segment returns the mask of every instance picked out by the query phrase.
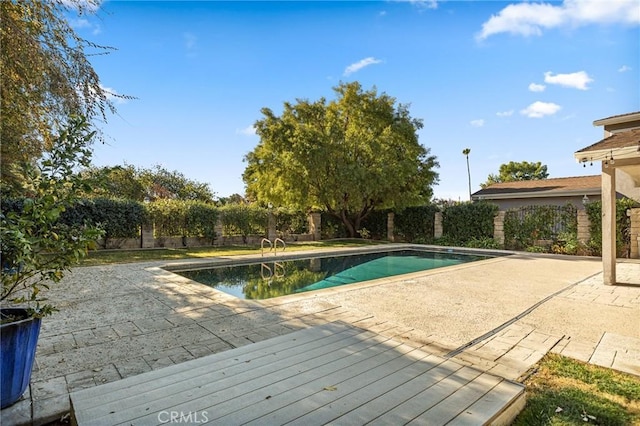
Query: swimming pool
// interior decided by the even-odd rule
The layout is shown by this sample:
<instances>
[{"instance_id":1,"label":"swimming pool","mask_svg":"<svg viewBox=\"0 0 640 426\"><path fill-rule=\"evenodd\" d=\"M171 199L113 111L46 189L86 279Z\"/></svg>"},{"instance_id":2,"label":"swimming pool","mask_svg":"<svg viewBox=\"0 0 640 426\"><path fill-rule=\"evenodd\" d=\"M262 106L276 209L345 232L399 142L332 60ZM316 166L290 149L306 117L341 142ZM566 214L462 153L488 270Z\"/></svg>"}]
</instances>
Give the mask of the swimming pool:
<instances>
[{"instance_id":1,"label":"swimming pool","mask_svg":"<svg viewBox=\"0 0 640 426\"><path fill-rule=\"evenodd\" d=\"M327 255L298 259L283 259L273 258L254 264L222 266L188 271L176 271L176 273L190 279L243 299L259 300L362 282L376 279L438 268L495 257L491 255L483 255L445 251L401 250L379 252L333 255Z\"/></svg>"}]
</instances>

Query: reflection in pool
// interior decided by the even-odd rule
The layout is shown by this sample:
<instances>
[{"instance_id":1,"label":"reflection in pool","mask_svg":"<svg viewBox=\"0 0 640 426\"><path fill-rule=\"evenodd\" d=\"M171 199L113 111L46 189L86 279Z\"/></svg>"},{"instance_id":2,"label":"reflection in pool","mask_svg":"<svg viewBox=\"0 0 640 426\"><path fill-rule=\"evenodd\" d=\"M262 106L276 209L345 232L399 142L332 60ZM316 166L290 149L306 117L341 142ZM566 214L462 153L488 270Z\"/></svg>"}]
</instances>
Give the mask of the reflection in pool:
<instances>
[{"instance_id":1,"label":"reflection in pool","mask_svg":"<svg viewBox=\"0 0 640 426\"><path fill-rule=\"evenodd\" d=\"M176 272L181 275L243 299L266 299L291 294L322 289L387 277L459 264L489 258L493 256L462 253L410 250L318 257L302 259L281 259L246 265L224 266L206 269Z\"/></svg>"}]
</instances>

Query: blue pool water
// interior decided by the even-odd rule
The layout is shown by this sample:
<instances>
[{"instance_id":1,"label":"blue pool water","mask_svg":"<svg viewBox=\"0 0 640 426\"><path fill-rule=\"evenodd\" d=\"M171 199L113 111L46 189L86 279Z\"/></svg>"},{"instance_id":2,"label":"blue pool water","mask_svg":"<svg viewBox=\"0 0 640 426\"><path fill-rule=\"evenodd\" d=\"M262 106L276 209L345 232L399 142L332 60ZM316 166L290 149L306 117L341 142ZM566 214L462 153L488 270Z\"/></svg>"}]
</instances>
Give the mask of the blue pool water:
<instances>
[{"instance_id":1,"label":"blue pool water","mask_svg":"<svg viewBox=\"0 0 640 426\"><path fill-rule=\"evenodd\" d=\"M444 252L412 250L369 253L285 260L271 260L260 263L246 265L224 266L206 269L176 272L181 275L243 299L266 299L291 294L323 289L404 274L449 266L488 258L492 256Z\"/></svg>"}]
</instances>

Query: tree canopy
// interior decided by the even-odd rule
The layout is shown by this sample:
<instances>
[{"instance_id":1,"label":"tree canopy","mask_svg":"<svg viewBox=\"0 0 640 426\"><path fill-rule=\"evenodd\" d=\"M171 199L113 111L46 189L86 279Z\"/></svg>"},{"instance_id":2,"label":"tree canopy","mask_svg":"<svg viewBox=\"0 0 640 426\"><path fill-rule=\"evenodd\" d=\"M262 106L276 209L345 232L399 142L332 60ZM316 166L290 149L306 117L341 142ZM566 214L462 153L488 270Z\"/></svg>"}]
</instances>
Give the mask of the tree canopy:
<instances>
[{"instance_id":1,"label":"tree canopy","mask_svg":"<svg viewBox=\"0 0 640 426\"><path fill-rule=\"evenodd\" d=\"M100 83L99 78L88 59L89 54L107 54L112 48L97 45L85 40L77 35L65 17L70 13L85 13L97 9L100 2L96 0L9 0L0 2L0 46L1 85L2 113L0 117L0 133L2 162L1 173L4 183L9 184L13 182L11 170L18 162L33 160L39 157L43 150L49 149L60 129L64 128L72 116L84 116L90 122L94 119L106 120L106 113L116 111L111 99L114 94L108 93Z\"/></svg>"},{"instance_id":2,"label":"tree canopy","mask_svg":"<svg viewBox=\"0 0 640 426\"><path fill-rule=\"evenodd\" d=\"M540 163L542 162L526 162L528 161L516 162L512 161L501 165L499 169L499 175L490 174L485 183L481 184L482 189L495 183L528 180L539 180L548 178L547 166Z\"/></svg>"},{"instance_id":3,"label":"tree canopy","mask_svg":"<svg viewBox=\"0 0 640 426\"><path fill-rule=\"evenodd\" d=\"M338 218L344 223L350 235L355 236L362 220L377 208L399 208L428 202L432 195L432 185L437 182L438 175L434 170L438 165L435 156L429 156L430 150L419 143L417 132L423 126L422 121L411 117L407 105L397 104L395 99L375 89L364 91L358 82L340 84L334 89L337 98L328 102L324 97L316 101L297 99L295 104L285 102L282 114L278 116L268 108L262 108L263 117L254 124L261 141L245 158L247 166L243 175L247 196L263 204L284 205L300 209L321 209Z\"/></svg>"},{"instance_id":4,"label":"tree canopy","mask_svg":"<svg viewBox=\"0 0 640 426\"><path fill-rule=\"evenodd\" d=\"M161 199L171 199L213 202L214 194L207 183L202 183L188 178L183 174L177 171L169 171L160 165L156 165L150 169L140 168L125 164L124 166L102 167L96 167L85 169L82 174L100 183L95 186L92 194L87 195L120 198L141 201L155 201Z\"/></svg>"}]
</instances>

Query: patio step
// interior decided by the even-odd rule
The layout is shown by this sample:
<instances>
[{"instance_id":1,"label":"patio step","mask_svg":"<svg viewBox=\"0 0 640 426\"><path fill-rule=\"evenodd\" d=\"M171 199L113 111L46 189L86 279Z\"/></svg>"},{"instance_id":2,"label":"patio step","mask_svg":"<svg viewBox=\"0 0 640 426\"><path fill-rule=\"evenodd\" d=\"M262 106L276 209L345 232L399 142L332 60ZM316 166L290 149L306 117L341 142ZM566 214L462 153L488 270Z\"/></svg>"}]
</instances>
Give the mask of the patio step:
<instances>
[{"instance_id":1,"label":"patio step","mask_svg":"<svg viewBox=\"0 0 640 426\"><path fill-rule=\"evenodd\" d=\"M154 425L169 421L171 416L209 424L310 424L362 424L370 421L380 424L402 424L410 421L433 424L508 424L524 405L524 386L505 379L420 350L387 337L346 324L338 322L310 328L92 388L71 393L72 417L78 425L113 425L117 424Z\"/></svg>"}]
</instances>

